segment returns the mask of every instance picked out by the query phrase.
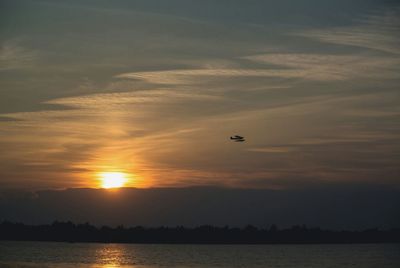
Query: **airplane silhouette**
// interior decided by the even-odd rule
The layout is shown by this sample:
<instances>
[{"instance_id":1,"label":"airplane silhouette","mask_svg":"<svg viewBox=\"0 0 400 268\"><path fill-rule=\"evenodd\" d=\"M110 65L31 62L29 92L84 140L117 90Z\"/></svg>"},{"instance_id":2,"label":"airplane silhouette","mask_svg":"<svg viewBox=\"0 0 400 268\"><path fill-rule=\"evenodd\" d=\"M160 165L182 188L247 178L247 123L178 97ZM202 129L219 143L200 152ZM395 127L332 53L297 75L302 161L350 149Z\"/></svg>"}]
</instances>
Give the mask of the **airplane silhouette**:
<instances>
[{"instance_id":1,"label":"airplane silhouette","mask_svg":"<svg viewBox=\"0 0 400 268\"><path fill-rule=\"evenodd\" d=\"M236 142L244 142L245 141L244 137L237 135L233 136L231 136L230 139Z\"/></svg>"}]
</instances>

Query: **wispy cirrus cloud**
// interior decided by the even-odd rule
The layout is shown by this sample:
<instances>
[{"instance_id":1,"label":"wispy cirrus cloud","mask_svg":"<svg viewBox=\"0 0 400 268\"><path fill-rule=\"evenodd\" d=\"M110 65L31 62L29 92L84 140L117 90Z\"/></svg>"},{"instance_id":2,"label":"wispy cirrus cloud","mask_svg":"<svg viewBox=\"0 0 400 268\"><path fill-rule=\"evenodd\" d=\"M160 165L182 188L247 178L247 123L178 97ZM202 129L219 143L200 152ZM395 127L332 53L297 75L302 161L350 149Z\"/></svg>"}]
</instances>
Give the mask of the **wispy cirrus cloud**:
<instances>
[{"instance_id":1,"label":"wispy cirrus cloud","mask_svg":"<svg viewBox=\"0 0 400 268\"><path fill-rule=\"evenodd\" d=\"M223 99L223 96L197 93L196 92L182 91L170 89L158 89L156 90L140 90L131 92L113 93L94 94L83 96L64 98L47 101L46 103L78 108L89 108L94 107L101 108L113 106L133 104L154 103L176 103L184 101L217 101Z\"/></svg>"},{"instance_id":2,"label":"wispy cirrus cloud","mask_svg":"<svg viewBox=\"0 0 400 268\"><path fill-rule=\"evenodd\" d=\"M18 42L11 40L3 42L0 46L0 71L18 69L24 68L32 66L32 65L37 58L37 53L33 50L28 49L18 44Z\"/></svg>"},{"instance_id":3,"label":"wispy cirrus cloud","mask_svg":"<svg viewBox=\"0 0 400 268\"><path fill-rule=\"evenodd\" d=\"M378 10L373 13L355 20L354 25L350 26L334 27L326 29L311 29L298 33L294 33L294 35L302 36L328 43L340 45L349 46L379 51L399 55L400 53L400 9L396 6L395 8L389 9Z\"/></svg>"},{"instance_id":4,"label":"wispy cirrus cloud","mask_svg":"<svg viewBox=\"0 0 400 268\"><path fill-rule=\"evenodd\" d=\"M351 74L345 72L341 67L346 64L356 63L360 67L368 65L372 61L365 61L361 58L356 58L341 56L331 57L324 55L288 54L263 54L244 57L246 59L257 62L274 64L279 65L274 67L267 67L264 69L246 69L242 68L232 69L193 69L169 70L142 72L125 73L117 76L119 78L140 79L152 84L183 85L194 84L213 79L246 78L274 78L297 79L304 79L314 81L331 81L348 79ZM376 65L383 64L391 66L391 64L382 59L377 59ZM328 58L331 62L327 62Z\"/></svg>"},{"instance_id":5,"label":"wispy cirrus cloud","mask_svg":"<svg viewBox=\"0 0 400 268\"><path fill-rule=\"evenodd\" d=\"M264 68L224 68L184 69L167 70L125 73L115 76L118 78L124 78L141 80L152 84L179 85L189 85L201 83L205 81L211 82L217 79L246 78L272 78L301 79L309 81L340 81L361 78L377 78L382 79L389 78L398 78L398 74L400 70L400 58L395 57L360 54L329 54L323 53L319 54L301 53L271 53L269 54L259 54L240 57L243 59L257 63L265 64Z\"/></svg>"},{"instance_id":6,"label":"wispy cirrus cloud","mask_svg":"<svg viewBox=\"0 0 400 268\"><path fill-rule=\"evenodd\" d=\"M302 74L298 74L296 71L286 70L251 69L237 68L235 69L185 69L167 70L143 72L124 73L117 76L119 78L124 78L144 80L153 84L171 84L180 85L191 84L202 81L205 79L219 78L246 77L298 77Z\"/></svg>"},{"instance_id":7,"label":"wispy cirrus cloud","mask_svg":"<svg viewBox=\"0 0 400 268\"><path fill-rule=\"evenodd\" d=\"M359 78L397 78L400 70L400 58L396 58L383 56L375 56L359 54L339 55L296 53L286 53L284 54L276 53L274 54L267 54L248 56L245 59L261 63L272 64L286 67L297 71L290 70L297 75L292 77L299 77L307 80L324 81L347 80ZM289 78L291 72L286 72Z\"/></svg>"}]
</instances>

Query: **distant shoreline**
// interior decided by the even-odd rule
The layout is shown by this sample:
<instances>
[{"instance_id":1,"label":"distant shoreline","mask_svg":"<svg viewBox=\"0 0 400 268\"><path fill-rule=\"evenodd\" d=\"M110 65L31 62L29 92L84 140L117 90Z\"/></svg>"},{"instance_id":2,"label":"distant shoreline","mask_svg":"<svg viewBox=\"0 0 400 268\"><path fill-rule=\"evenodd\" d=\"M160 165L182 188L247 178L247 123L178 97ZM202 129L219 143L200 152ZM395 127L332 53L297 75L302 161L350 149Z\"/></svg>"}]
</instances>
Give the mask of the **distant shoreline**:
<instances>
[{"instance_id":1,"label":"distant shoreline","mask_svg":"<svg viewBox=\"0 0 400 268\"><path fill-rule=\"evenodd\" d=\"M20 223L5 222L0 223L0 240L5 241L33 241L79 243L109 243L142 244L255 244L365 244L388 243L400 243L400 229L385 230L373 229L358 231L341 231L323 230L319 228L308 228L304 225L300 226L294 226L289 229L279 229L274 225L264 229L260 229L250 225L244 228L217 227L205 225L194 228L186 228L181 226L175 227L169 227L147 228L139 226L127 228L122 226L114 228L105 226L98 228L87 223L83 224L75 224L71 222L55 222L50 225L27 225Z\"/></svg>"},{"instance_id":2,"label":"distant shoreline","mask_svg":"<svg viewBox=\"0 0 400 268\"><path fill-rule=\"evenodd\" d=\"M396 245L400 245L400 241L398 242L335 242L329 243L331 242L311 243L283 243L285 242L279 243L198 243L192 242L182 243L152 242L154 243L148 242L113 242L91 241L81 241L77 242L71 241L64 241L42 240L4 240L0 239L0 243L3 242L14 242L18 243L19 242L24 243L24 242L28 243L32 242L47 243L51 243L74 244L121 244L144 245L205 245L203 246L212 245L250 245L248 246L255 245L376 245L381 244Z\"/></svg>"}]
</instances>

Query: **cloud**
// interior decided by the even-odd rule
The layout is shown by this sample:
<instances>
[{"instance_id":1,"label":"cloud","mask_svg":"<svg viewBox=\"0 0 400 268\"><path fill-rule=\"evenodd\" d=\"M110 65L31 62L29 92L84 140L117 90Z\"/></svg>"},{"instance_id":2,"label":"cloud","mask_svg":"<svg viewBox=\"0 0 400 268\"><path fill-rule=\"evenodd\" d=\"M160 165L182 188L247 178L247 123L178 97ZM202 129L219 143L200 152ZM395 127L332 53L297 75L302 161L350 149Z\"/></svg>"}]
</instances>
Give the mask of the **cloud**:
<instances>
[{"instance_id":1,"label":"cloud","mask_svg":"<svg viewBox=\"0 0 400 268\"><path fill-rule=\"evenodd\" d=\"M232 104L230 94L204 93L197 87L185 90L183 86L179 89L157 89L115 93L104 93L54 99L45 103L65 107L65 109L5 114L19 121L2 122L2 139L5 150L15 152L6 154L9 161L12 154L20 165L14 166L3 160L3 174L12 174L12 170L18 169L19 180L28 175L41 178L36 187L43 185L64 185L63 180L70 176L69 185L93 187L93 181L88 181L99 169L122 169L135 175L137 186L149 186L218 185L237 187L251 187L280 188L291 187L288 181L314 177L315 181L371 180L371 174L386 174L385 182L392 182L394 166L390 164L396 159L386 145L392 143L392 148L397 148L391 138L389 126L381 126L380 132L365 131L371 127L344 121L350 119L347 111L359 108L372 112L379 109L369 105L386 105L394 96L381 93L349 95L346 91L340 94L310 95L293 98L277 98L282 91L268 91L259 106L238 106L240 99L236 97ZM239 129L248 139L242 148L231 144L227 138ZM59 180L52 182L51 178L59 169ZM375 159L375 154L387 161L383 163ZM352 120L358 121L357 115L352 115ZM341 154L347 155L339 161ZM250 91L247 95L258 94ZM326 133L338 133L331 136ZM78 176L87 176L85 180Z\"/></svg>"},{"instance_id":2,"label":"cloud","mask_svg":"<svg viewBox=\"0 0 400 268\"><path fill-rule=\"evenodd\" d=\"M400 58L396 58L384 56L375 56L359 54L343 55L316 54L296 53L288 53L284 54L278 53L272 54L263 54L244 57L246 59L257 62L290 68L290 71L281 71L289 77L292 76L293 78L298 77L307 80L324 81L347 80L353 80L357 78L399 78L398 74L400 70Z\"/></svg>"},{"instance_id":3,"label":"cloud","mask_svg":"<svg viewBox=\"0 0 400 268\"><path fill-rule=\"evenodd\" d=\"M150 103L175 103L185 101L194 101L198 100L209 101L221 100L222 97L215 95L210 95L186 91L188 92L169 89L158 89L156 90L146 90L130 92L114 93L94 94L83 96L64 98L52 100L45 103L50 104L63 105L65 106L79 108L100 108L102 109L120 105Z\"/></svg>"},{"instance_id":4,"label":"cloud","mask_svg":"<svg viewBox=\"0 0 400 268\"><path fill-rule=\"evenodd\" d=\"M264 54L242 57L256 62L269 63L292 68L284 68L280 67L260 69L196 69L186 70L188 69L127 73L116 76L119 78L137 79L146 81L153 84L186 85L194 84L206 81L210 81L210 79L225 79L242 77L253 78L269 78L304 79L314 81L329 81L350 79L351 73L346 73L350 68L342 70L346 64L354 64L356 68L372 69L377 66L385 67L385 65L390 67L393 65L392 60L384 59L368 59L360 57L333 56L321 55L293 54ZM399 62L395 61L396 65Z\"/></svg>"},{"instance_id":5,"label":"cloud","mask_svg":"<svg viewBox=\"0 0 400 268\"><path fill-rule=\"evenodd\" d=\"M298 77L299 75L295 72L289 70L285 71L260 69L190 69L166 70L160 71L140 72L126 73L118 75L117 78L124 78L144 80L150 83L157 84L173 84L180 85L191 84L202 81L204 79L217 78L221 78L225 79L233 77Z\"/></svg>"},{"instance_id":6,"label":"cloud","mask_svg":"<svg viewBox=\"0 0 400 268\"><path fill-rule=\"evenodd\" d=\"M164 105L188 102L214 102L223 101L225 97L215 94L198 93L189 91L168 89L159 89L155 90L140 90L128 92L116 93L104 93L54 99L44 102L43 104L57 105L64 108L53 110L45 110L29 112L25 112L5 113L0 115L8 120L4 122L12 120L21 120L12 124L28 126L34 124L54 123L64 121L68 122L74 120L95 120L91 122L97 122L101 117L111 113L113 116L130 117L135 118L135 115L143 115L147 111L130 111L126 109L135 105Z\"/></svg>"},{"instance_id":7,"label":"cloud","mask_svg":"<svg viewBox=\"0 0 400 268\"><path fill-rule=\"evenodd\" d=\"M399 55L400 53L400 48L399 44L400 40L400 9L396 7L390 10L386 9L377 10L375 14L371 14L355 21L356 25L352 26L334 27L326 29L314 29L308 30L298 33L294 33L294 35L302 36L328 43L340 45L349 46L379 51L387 53Z\"/></svg>"},{"instance_id":8,"label":"cloud","mask_svg":"<svg viewBox=\"0 0 400 268\"><path fill-rule=\"evenodd\" d=\"M3 144L2 148L8 152L2 162L1 171L3 175L12 180L27 183L26 177L39 178L35 187L40 187L47 184L56 185L65 183L64 179L69 175L68 184L78 186L94 187L93 174L102 170L118 169L135 174L135 185L140 187L142 178L146 178L145 184L150 183L157 169L146 157L148 151L156 151L169 153L174 146L181 146L180 141L181 137L188 137L202 127L191 123L184 125L194 119L184 111L198 102L217 102L225 100L220 96L179 90L165 89L142 90L118 93L105 93L54 99L46 102L46 104L59 106L58 110L47 110L28 112L21 112L2 114L3 116L17 121L2 121L0 139ZM170 117L170 107L175 107L181 105L182 116L178 117L175 113ZM81 179L82 174L91 180L85 182ZM176 182L177 177L171 177L170 182ZM52 176L58 177L55 181L51 181ZM16 185L11 181L8 187ZM157 118L165 118L160 122ZM163 165L159 162L158 167Z\"/></svg>"},{"instance_id":9,"label":"cloud","mask_svg":"<svg viewBox=\"0 0 400 268\"><path fill-rule=\"evenodd\" d=\"M198 85L206 82L211 83L216 83L217 79L224 80L235 78L271 78L302 79L308 81L339 81L352 80L360 78L379 79L395 79L399 77L400 65L400 58L387 56L363 54L359 53L355 54L299 53L277 53L259 54L240 57L251 62L265 64L264 68L253 69L240 67L234 68L212 68L212 67L201 69L181 69L125 73L115 76L118 78L125 78L145 81L152 84L171 85Z\"/></svg>"},{"instance_id":10,"label":"cloud","mask_svg":"<svg viewBox=\"0 0 400 268\"><path fill-rule=\"evenodd\" d=\"M21 69L31 67L37 58L37 52L23 47L18 44L18 42L9 40L4 42L0 45L0 71L10 70L17 69Z\"/></svg>"}]
</instances>

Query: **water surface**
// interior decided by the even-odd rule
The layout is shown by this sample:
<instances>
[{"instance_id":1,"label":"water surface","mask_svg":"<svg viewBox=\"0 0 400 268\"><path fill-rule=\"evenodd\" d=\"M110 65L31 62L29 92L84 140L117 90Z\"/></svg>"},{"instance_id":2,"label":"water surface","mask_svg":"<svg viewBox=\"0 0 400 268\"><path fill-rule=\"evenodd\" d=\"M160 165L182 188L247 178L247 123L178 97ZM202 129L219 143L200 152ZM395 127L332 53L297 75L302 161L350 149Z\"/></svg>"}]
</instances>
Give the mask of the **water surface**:
<instances>
[{"instance_id":1,"label":"water surface","mask_svg":"<svg viewBox=\"0 0 400 268\"><path fill-rule=\"evenodd\" d=\"M156 267L250 267L283 268L345 267L358 268L400 268L400 244L366 244L336 245L155 245L133 244L107 244L75 243L31 242L22 242L0 241L0 267L9 268L20 268L53 267L68 268L72 267L87 268L135 267L139 268Z\"/></svg>"}]
</instances>

